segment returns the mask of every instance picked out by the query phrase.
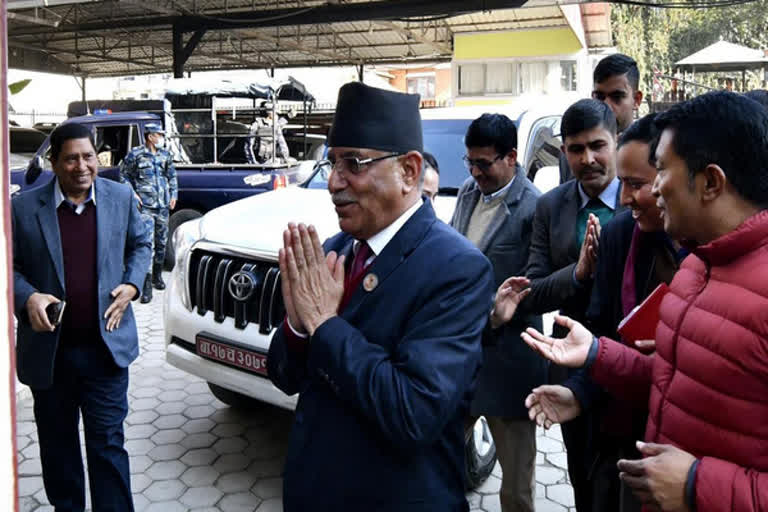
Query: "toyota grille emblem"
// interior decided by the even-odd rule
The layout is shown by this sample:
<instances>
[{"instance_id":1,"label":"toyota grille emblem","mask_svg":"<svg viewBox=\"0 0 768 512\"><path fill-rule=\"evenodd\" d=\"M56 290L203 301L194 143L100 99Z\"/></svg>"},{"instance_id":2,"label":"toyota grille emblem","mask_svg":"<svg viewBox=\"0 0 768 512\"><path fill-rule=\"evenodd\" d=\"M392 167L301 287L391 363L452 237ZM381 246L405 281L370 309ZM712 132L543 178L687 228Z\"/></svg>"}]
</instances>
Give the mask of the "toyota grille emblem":
<instances>
[{"instance_id":1,"label":"toyota grille emblem","mask_svg":"<svg viewBox=\"0 0 768 512\"><path fill-rule=\"evenodd\" d=\"M231 295L235 300L242 301L246 301L251 298L256 288L256 278L251 272L245 271L239 271L232 276L229 281L228 288Z\"/></svg>"}]
</instances>

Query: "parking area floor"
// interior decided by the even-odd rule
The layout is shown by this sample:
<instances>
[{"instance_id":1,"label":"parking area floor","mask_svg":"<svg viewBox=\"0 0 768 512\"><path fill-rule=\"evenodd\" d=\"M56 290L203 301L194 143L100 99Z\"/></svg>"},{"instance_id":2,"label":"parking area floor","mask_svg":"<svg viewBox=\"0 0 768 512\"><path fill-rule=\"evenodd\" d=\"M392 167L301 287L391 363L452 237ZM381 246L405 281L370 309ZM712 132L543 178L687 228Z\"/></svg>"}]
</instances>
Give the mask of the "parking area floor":
<instances>
[{"instance_id":1,"label":"parking area floor","mask_svg":"<svg viewBox=\"0 0 768 512\"><path fill-rule=\"evenodd\" d=\"M152 303L145 305L134 303L138 324L141 353L130 369L129 412L125 425L126 447L129 454L135 508L137 512L270 512L282 510L282 467L293 414L289 411L267 406L246 412L231 408L214 398L205 382L174 368L165 362L163 337L162 292L157 292ZM572 490L567 480L566 456L558 426L537 433L536 512L574 511ZM17 438L20 512L52 512L44 492L31 397L17 401ZM500 511L499 497L501 471L497 463L494 473L481 487L467 495L472 511Z\"/></svg>"}]
</instances>

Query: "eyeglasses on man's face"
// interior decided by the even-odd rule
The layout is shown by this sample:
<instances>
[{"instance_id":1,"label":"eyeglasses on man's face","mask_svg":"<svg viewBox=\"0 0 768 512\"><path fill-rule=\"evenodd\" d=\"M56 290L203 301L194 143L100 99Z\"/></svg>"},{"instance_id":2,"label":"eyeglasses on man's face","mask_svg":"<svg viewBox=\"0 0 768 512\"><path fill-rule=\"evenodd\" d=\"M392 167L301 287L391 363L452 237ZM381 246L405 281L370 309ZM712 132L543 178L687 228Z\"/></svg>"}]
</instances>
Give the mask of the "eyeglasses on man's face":
<instances>
[{"instance_id":1,"label":"eyeglasses on man's face","mask_svg":"<svg viewBox=\"0 0 768 512\"><path fill-rule=\"evenodd\" d=\"M349 156L323 160L318 161L314 166L329 175L331 170L345 174L357 175L361 174L366 167L371 164L386 159L398 157L403 155L403 153L393 153L384 156L373 158L366 158L362 159L353 156Z\"/></svg>"},{"instance_id":2,"label":"eyeglasses on man's face","mask_svg":"<svg viewBox=\"0 0 768 512\"><path fill-rule=\"evenodd\" d=\"M487 172L493 165L497 161L503 158L503 155L498 155L491 161L482 158L478 159L473 159L464 154L463 158L464 164L467 170L471 173L472 168L476 167L482 172Z\"/></svg>"}]
</instances>

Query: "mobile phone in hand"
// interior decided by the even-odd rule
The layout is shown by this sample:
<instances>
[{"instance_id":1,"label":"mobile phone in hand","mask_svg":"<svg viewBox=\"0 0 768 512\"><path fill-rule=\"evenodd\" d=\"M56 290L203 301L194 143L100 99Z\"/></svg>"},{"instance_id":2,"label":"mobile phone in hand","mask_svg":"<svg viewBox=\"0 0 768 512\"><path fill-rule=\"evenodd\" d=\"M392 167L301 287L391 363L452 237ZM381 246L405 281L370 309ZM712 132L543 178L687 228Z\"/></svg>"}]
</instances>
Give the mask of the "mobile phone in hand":
<instances>
[{"instance_id":1,"label":"mobile phone in hand","mask_svg":"<svg viewBox=\"0 0 768 512\"><path fill-rule=\"evenodd\" d=\"M61 323L66 303L65 301L61 301L61 302L49 304L46 308L46 312L48 319L52 326L56 327Z\"/></svg>"}]
</instances>

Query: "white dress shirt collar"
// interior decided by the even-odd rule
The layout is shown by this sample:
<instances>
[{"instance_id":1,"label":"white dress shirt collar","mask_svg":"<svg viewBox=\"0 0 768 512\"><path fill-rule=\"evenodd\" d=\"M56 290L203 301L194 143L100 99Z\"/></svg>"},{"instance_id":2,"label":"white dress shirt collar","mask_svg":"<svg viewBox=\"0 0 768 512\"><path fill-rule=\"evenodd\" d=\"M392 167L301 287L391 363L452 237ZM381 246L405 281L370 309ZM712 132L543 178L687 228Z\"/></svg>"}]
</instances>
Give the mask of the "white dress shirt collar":
<instances>
[{"instance_id":1,"label":"white dress shirt collar","mask_svg":"<svg viewBox=\"0 0 768 512\"><path fill-rule=\"evenodd\" d=\"M394 237L403 226L416 212L423 205L423 199L420 199L392 223L378 233L369 238L367 242L373 254L366 263L367 265L372 258L380 254L386 246ZM356 242L353 249L356 254L360 242Z\"/></svg>"},{"instance_id":2,"label":"white dress shirt collar","mask_svg":"<svg viewBox=\"0 0 768 512\"><path fill-rule=\"evenodd\" d=\"M493 201L501 196L506 194L514 182L516 177L516 174L507 184L500 189L488 195L482 194L481 195L483 203L489 203Z\"/></svg>"},{"instance_id":3,"label":"white dress shirt collar","mask_svg":"<svg viewBox=\"0 0 768 512\"><path fill-rule=\"evenodd\" d=\"M619 179L616 176L597 198L606 206L612 210L616 210L617 196L619 191L620 183ZM577 187L579 194L581 200L579 210L583 209L587 204L589 202L590 198L583 189L581 183L577 183Z\"/></svg>"},{"instance_id":4,"label":"white dress shirt collar","mask_svg":"<svg viewBox=\"0 0 768 512\"><path fill-rule=\"evenodd\" d=\"M92 201L95 207L94 183L93 182L89 190L88 197L80 204L76 206L68 199L66 197L61 188L58 178L54 178L55 182L54 189L54 198L56 210L60 206L62 202L66 202L75 207L75 212L78 216L84 211L86 204L90 201Z\"/></svg>"}]
</instances>

